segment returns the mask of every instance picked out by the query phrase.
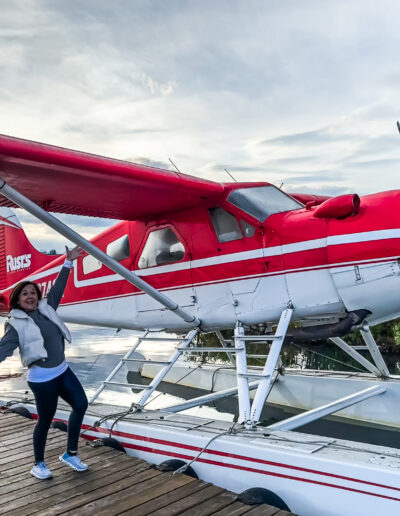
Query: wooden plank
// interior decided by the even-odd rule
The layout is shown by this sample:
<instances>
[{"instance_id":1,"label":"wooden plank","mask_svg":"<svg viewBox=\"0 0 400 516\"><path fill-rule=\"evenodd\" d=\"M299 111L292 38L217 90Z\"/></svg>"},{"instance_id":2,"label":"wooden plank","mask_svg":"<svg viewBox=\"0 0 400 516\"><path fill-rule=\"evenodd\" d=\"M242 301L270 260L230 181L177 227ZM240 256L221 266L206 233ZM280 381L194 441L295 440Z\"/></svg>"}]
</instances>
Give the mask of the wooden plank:
<instances>
[{"instance_id":1,"label":"wooden plank","mask_svg":"<svg viewBox=\"0 0 400 516\"><path fill-rule=\"evenodd\" d=\"M24 439L18 440L16 442L12 442L7 445L2 446L0 457L1 459L9 455L10 452L14 452L14 457L16 452L21 453L25 451L29 447L33 450L33 432L31 428L30 433L25 436L24 435ZM51 431L48 435L46 444L53 444L57 441L60 445L64 442L66 447L67 441L67 434L59 431Z\"/></svg>"},{"instance_id":2,"label":"wooden plank","mask_svg":"<svg viewBox=\"0 0 400 516\"><path fill-rule=\"evenodd\" d=\"M1 438L6 440L14 438L17 434L26 433L30 430L32 432L37 422L36 420L32 420L24 419L22 424L9 424L11 425L0 430ZM54 430L52 427L50 430Z\"/></svg>"},{"instance_id":3,"label":"wooden plank","mask_svg":"<svg viewBox=\"0 0 400 516\"><path fill-rule=\"evenodd\" d=\"M33 461L33 448L30 449L23 452L14 454L13 459L13 465L26 464ZM65 451L65 446L64 442L62 445L57 441L55 441L46 446L46 451L57 449L61 453ZM0 455L0 472L6 471L10 466L10 461L6 456L3 460Z\"/></svg>"},{"instance_id":4,"label":"wooden plank","mask_svg":"<svg viewBox=\"0 0 400 516\"><path fill-rule=\"evenodd\" d=\"M191 516L208 516L212 514L217 511L226 507L235 501L236 495L228 491L224 491L219 494L208 500L201 503L195 507L190 510Z\"/></svg>"},{"instance_id":5,"label":"wooden plank","mask_svg":"<svg viewBox=\"0 0 400 516\"><path fill-rule=\"evenodd\" d=\"M99 470L92 472L76 472L73 478L67 475L64 482L55 483L51 480L46 481L47 489L40 489L37 492L35 489L38 484L43 485L44 481L37 481L37 483L26 490L25 495L17 498L12 501L6 503L6 510L10 511L23 510L24 506L28 512L32 514L31 507L38 504L48 506L47 499L55 496L59 499L64 496L66 491L72 491L88 483L88 478L98 485L103 481L106 485L110 476L110 471L103 467ZM129 461L122 461L120 457L114 457L110 466L111 471L113 475L120 474L121 478L125 475L124 470L129 469L132 473L132 466ZM144 464L135 464L136 468L143 468ZM68 473L71 471L65 464L64 467Z\"/></svg>"},{"instance_id":6,"label":"wooden plank","mask_svg":"<svg viewBox=\"0 0 400 516\"><path fill-rule=\"evenodd\" d=\"M2 481L2 485L5 485L5 481L10 482L8 481L14 482L15 475L20 475L30 470L33 462L33 452L30 460L24 459L15 463L10 464L9 469L4 469L4 471L0 471ZM58 458L65 450L65 446L59 446L51 449L47 448L45 454L45 460L50 466L54 460L58 468ZM90 447L82 446L80 448L80 456L83 458L90 456L96 453L89 450L96 450Z\"/></svg>"},{"instance_id":7,"label":"wooden plank","mask_svg":"<svg viewBox=\"0 0 400 516\"><path fill-rule=\"evenodd\" d=\"M277 516L278 513L281 512L278 508L263 504L250 509L246 514L246 516ZM290 513L283 513L289 516ZM284 515L279 515L282 516Z\"/></svg>"},{"instance_id":8,"label":"wooden plank","mask_svg":"<svg viewBox=\"0 0 400 516\"><path fill-rule=\"evenodd\" d=\"M36 478L32 477L31 475L27 475L28 467L24 472L14 476L13 478L2 479L0 490L0 503L3 503L3 495L7 495L11 496L14 492L26 489L33 484L37 484L39 490L39 486L43 486L43 489L47 489L48 485L46 482L38 483ZM91 471L95 468L98 463L101 468L101 463L113 458L118 457L112 453L116 450L106 449L100 456L97 450L96 455L88 457ZM65 474L62 478L57 476L59 469L64 467L58 460L53 463L49 462L49 466L52 472L54 477L52 482L64 482ZM69 473L71 477L76 474L72 469ZM80 454L81 457L84 461L88 459L81 454ZM6 480L6 485L4 482Z\"/></svg>"},{"instance_id":9,"label":"wooden plank","mask_svg":"<svg viewBox=\"0 0 400 516\"><path fill-rule=\"evenodd\" d=\"M121 514L136 516L144 516L148 514L163 516L190 512L191 516L207 516L213 514L221 516L238 516L244 514L254 516L290 516L290 513L266 505L258 506L248 506L235 500L237 496L220 488L184 475L174 475L153 469L145 462L109 448L97 448L80 445L80 455L83 460L88 462L90 467L88 472L81 473L73 471L58 461L58 456L65 451L67 435L62 431L50 429L46 449L46 460L54 475L51 480L41 481L30 476L29 471L33 462L32 433L36 421L23 418L16 414L2 415L0 417L0 513L9 516L29 516L36 513L45 516L61 514L72 516L79 515L114 516Z\"/></svg>"},{"instance_id":10,"label":"wooden plank","mask_svg":"<svg viewBox=\"0 0 400 516\"><path fill-rule=\"evenodd\" d=\"M48 489L50 486L50 482L42 482L28 474L27 476L28 468L22 477L19 481L7 486L0 487L0 504L9 502L24 495L28 492L37 492L43 489ZM128 462L132 465L131 459L126 456L116 455L110 452L106 452L99 455L97 450L97 456L90 457L90 472L110 466L115 463ZM49 466L53 474L53 479L51 480L51 487L61 483L65 483L69 479L76 479L77 473L58 461L53 464L49 463ZM139 460L136 464L140 464Z\"/></svg>"},{"instance_id":11,"label":"wooden plank","mask_svg":"<svg viewBox=\"0 0 400 516\"><path fill-rule=\"evenodd\" d=\"M7 406L3 406L0 412L1 417L8 418L8 417L17 415L19 415L13 412L9 412L9 410L13 407Z\"/></svg>"},{"instance_id":12,"label":"wooden plank","mask_svg":"<svg viewBox=\"0 0 400 516\"><path fill-rule=\"evenodd\" d=\"M17 417L23 417L19 414L14 412L10 412L4 411L5 412L0 412L0 426L2 421L10 420ZM5 409L8 410L10 409Z\"/></svg>"},{"instance_id":13,"label":"wooden plank","mask_svg":"<svg viewBox=\"0 0 400 516\"><path fill-rule=\"evenodd\" d=\"M201 503L223 492L223 489L216 486L211 485L196 493L191 496L186 497L160 509L152 513L152 516L167 516L176 514L180 512L186 511L190 509L190 513L192 513L192 508Z\"/></svg>"},{"instance_id":14,"label":"wooden plank","mask_svg":"<svg viewBox=\"0 0 400 516\"><path fill-rule=\"evenodd\" d=\"M235 502L224 508L215 512L213 516L238 516L244 514L248 512L250 507L238 501L235 501Z\"/></svg>"},{"instance_id":15,"label":"wooden plank","mask_svg":"<svg viewBox=\"0 0 400 516\"><path fill-rule=\"evenodd\" d=\"M0 427L3 422L14 420L15 420L18 418L23 419L27 419L32 420L32 418L25 418L25 416L21 416L21 415L15 412L0 412Z\"/></svg>"},{"instance_id":16,"label":"wooden plank","mask_svg":"<svg viewBox=\"0 0 400 516\"><path fill-rule=\"evenodd\" d=\"M120 514L136 516L144 516L164 507L171 504L176 501L191 495L211 485L200 480L196 480L179 488L174 489L167 492L163 495L159 495L158 497L140 505L130 509Z\"/></svg>"},{"instance_id":17,"label":"wooden plank","mask_svg":"<svg viewBox=\"0 0 400 516\"><path fill-rule=\"evenodd\" d=\"M14 420L18 417L22 417L18 414L14 413L10 413L0 412L0 429L4 422Z\"/></svg>"},{"instance_id":18,"label":"wooden plank","mask_svg":"<svg viewBox=\"0 0 400 516\"><path fill-rule=\"evenodd\" d=\"M59 495L55 495L30 505L27 509L20 511L15 511L15 516L28 516L39 511L42 516L52 516L63 513L117 491L119 491L132 484L142 482L156 476L160 475L161 473L147 466L146 470L137 474L135 468L122 470L121 472L112 473L98 480L87 482L74 489L68 489L67 485L65 491L63 491L61 501Z\"/></svg>"},{"instance_id":19,"label":"wooden plank","mask_svg":"<svg viewBox=\"0 0 400 516\"><path fill-rule=\"evenodd\" d=\"M145 482L128 487L121 491L96 500L90 503L63 514L66 516L72 516L79 514L102 516L115 516L119 514L124 510L132 508L150 500L154 501L157 496L174 489L196 481L197 480L182 474L174 476L167 474L162 474Z\"/></svg>"},{"instance_id":20,"label":"wooden plank","mask_svg":"<svg viewBox=\"0 0 400 516\"><path fill-rule=\"evenodd\" d=\"M28 451L33 451L33 433L31 429L30 435L26 437L26 439L22 441L14 443L13 444L3 448L1 451L1 459L6 458L12 456L14 459L15 455L17 449L19 454ZM56 442L60 443L60 436L53 433L49 433L46 444L49 445ZM61 436L62 439L65 436Z\"/></svg>"},{"instance_id":21,"label":"wooden plank","mask_svg":"<svg viewBox=\"0 0 400 516\"><path fill-rule=\"evenodd\" d=\"M35 427L30 425L29 427L25 427L25 429L21 429L20 431L13 432L8 435L4 435L0 437L1 440L1 444L7 445L12 442L18 441L19 439L23 440L27 436L32 436L33 431Z\"/></svg>"},{"instance_id":22,"label":"wooden plank","mask_svg":"<svg viewBox=\"0 0 400 516\"><path fill-rule=\"evenodd\" d=\"M27 474L29 478L34 478L28 475L32 465L32 463L26 463L23 465L21 465L2 473L1 478L1 485L4 486L12 484L22 477L26 478ZM53 455L46 454L46 461L52 471L56 471L64 466L59 462L58 458L60 454L61 449L52 451ZM94 456L98 453L98 450L88 447L83 447L79 454L84 461L88 460L90 464L90 462ZM120 453L114 450L112 450L116 453Z\"/></svg>"},{"instance_id":23,"label":"wooden plank","mask_svg":"<svg viewBox=\"0 0 400 516\"><path fill-rule=\"evenodd\" d=\"M0 435L4 435L8 433L24 427L28 427L32 425L32 420L19 416L19 417L14 420L15 421L10 420L3 422L2 426L0 428Z\"/></svg>"}]
</instances>

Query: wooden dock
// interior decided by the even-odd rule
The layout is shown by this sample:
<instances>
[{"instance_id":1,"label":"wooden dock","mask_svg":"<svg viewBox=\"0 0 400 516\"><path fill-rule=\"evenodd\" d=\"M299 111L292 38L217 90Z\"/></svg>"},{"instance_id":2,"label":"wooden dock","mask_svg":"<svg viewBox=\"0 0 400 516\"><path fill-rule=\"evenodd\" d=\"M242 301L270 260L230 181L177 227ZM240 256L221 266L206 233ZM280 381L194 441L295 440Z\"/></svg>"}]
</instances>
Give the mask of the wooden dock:
<instances>
[{"instance_id":1,"label":"wooden dock","mask_svg":"<svg viewBox=\"0 0 400 516\"><path fill-rule=\"evenodd\" d=\"M80 445L80 458L89 464L89 471L82 473L75 472L58 461L58 456L65 451L66 437L65 432L51 428L48 438L46 452L46 461L53 473L53 479L39 480L29 474L33 459L32 436L34 421L12 413L1 413L0 418L0 514L14 516L46 515L51 516L59 514L109 516L121 514L138 516L151 514L155 516L167 516L176 514L232 516L240 515L289 516L291 513L265 505L250 506L237 501L235 494L200 480L181 474L162 473L149 464L108 447L92 447L82 438Z\"/></svg>"}]
</instances>

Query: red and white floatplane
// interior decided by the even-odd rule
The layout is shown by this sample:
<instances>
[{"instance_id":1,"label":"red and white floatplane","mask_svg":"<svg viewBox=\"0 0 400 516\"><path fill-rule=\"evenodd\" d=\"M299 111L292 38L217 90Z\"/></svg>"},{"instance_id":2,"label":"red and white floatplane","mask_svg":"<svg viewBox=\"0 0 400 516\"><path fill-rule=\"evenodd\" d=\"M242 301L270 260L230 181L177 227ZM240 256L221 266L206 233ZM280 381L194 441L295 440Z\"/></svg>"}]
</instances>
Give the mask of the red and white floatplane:
<instances>
[{"instance_id":1,"label":"red and white floatplane","mask_svg":"<svg viewBox=\"0 0 400 516\"><path fill-rule=\"evenodd\" d=\"M293 194L289 195L268 183L219 184L168 170L162 170L0 135L0 268L1 313L7 314L9 292L18 281L28 278L39 283L44 294L49 290L65 258L41 254L29 244L11 208L20 206L87 252L77 261L58 312L67 322L143 330L135 345L93 395L82 435L91 440L112 436L128 453L154 463L178 460L181 466L190 465L198 477L238 493L256 486L279 497L279 504L302 516L400 514L400 450L297 432L305 424L332 414L399 428L399 377L390 375L368 326L400 316L400 190L359 197L355 194L331 198ZM184 353L221 352L222 347L197 348L194 341L199 333L215 331L225 346L220 330L234 329L233 347L225 348L235 367L232 379L216 392L157 410L145 408L160 384ZM280 353L285 342L306 340L326 337L365 367L366 375L352 376L290 373L274 382L280 366ZM113 218L122 221L89 241L48 213L66 213ZM189 415L184 411L227 396L237 396L239 418L236 424ZM134 352L144 342L161 345L156 329L182 335L172 356L162 363L138 357ZM260 427L260 413L271 390L284 403L306 411L267 427ZM139 364L143 369L157 367L150 384L121 384L112 380L123 364ZM112 407L100 402L103 389L123 385L138 392L130 408ZM256 341L268 350L264 366L257 370L248 367L246 345ZM355 328L360 329L373 361L369 361L341 338ZM257 324L271 329L268 335L255 335L249 330ZM60 406L56 418L67 422L68 410ZM35 417L35 405L22 403Z\"/></svg>"}]
</instances>

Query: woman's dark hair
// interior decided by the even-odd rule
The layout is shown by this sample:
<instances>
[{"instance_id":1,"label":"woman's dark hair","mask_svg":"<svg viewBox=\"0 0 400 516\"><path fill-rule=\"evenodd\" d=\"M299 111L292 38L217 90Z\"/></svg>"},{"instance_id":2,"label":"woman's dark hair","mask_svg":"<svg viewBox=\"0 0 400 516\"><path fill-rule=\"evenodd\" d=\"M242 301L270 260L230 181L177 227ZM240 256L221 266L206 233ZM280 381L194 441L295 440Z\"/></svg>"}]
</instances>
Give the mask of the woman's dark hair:
<instances>
[{"instance_id":1,"label":"woman's dark hair","mask_svg":"<svg viewBox=\"0 0 400 516\"><path fill-rule=\"evenodd\" d=\"M40 289L36 283L29 281L22 281L15 286L11 292L9 299L9 303L10 309L16 309L20 308L18 301L21 291L28 285L33 285L35 288L38 296L38 300L41 300L42 296Z\"/></svg>"}]
</instances>

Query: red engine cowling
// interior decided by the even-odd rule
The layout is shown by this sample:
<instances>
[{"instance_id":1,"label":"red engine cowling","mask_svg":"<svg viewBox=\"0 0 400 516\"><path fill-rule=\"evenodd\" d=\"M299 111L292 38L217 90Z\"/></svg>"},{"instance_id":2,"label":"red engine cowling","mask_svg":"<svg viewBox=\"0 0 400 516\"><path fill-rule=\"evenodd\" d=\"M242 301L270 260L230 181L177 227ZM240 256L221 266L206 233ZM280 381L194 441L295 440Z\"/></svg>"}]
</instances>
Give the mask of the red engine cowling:
<instances>
[{"instance_id":1,"label":"red engine cowling","mask_svg":"<svg viewBox=\"0 0 400 516\"><path fill-rule=\"evenodd\" d=\"M353 215L357 214L360 206L360 197L356 194L348 194L329 199L317 207L314 211L313 216L320 218L328 218L343 219Z\"/></svg>"}]
</instances>

